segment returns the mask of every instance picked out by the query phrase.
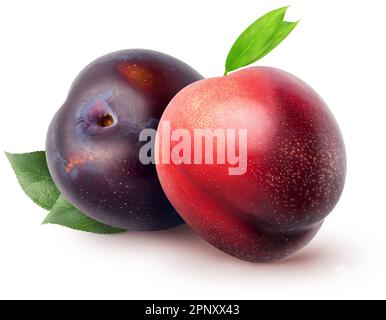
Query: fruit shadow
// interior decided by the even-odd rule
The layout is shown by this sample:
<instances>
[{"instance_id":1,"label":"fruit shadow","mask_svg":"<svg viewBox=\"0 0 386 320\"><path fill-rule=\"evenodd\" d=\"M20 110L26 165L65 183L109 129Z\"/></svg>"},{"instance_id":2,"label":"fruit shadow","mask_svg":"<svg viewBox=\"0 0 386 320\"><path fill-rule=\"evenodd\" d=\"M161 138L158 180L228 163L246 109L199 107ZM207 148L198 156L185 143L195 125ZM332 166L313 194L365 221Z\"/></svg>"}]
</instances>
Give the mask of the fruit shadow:
<instances>
[{"instance_id":1,"label":"fruit shadow","mask_svg":"<svg viewBox=\"0 0 386 320\"><path fill-rule=\"evenodd\" d=\"M324 241L318 241L318 236L307 246L291 257L279 262L266 264L260 264L243 261L224 253L216 248L209 244L199 236L187 225L183 225L172 229L152 232L128 232L122 234L112 235L108 244L109 250L118 250L120 254L129 252L140 255L145 258L156 255L160 257L161 263L172 263L174 267L183 267L191 269L205 265L222 266L224 272L231 270L234 268L240 268L249 273L260 272L267 269L271 272L277 272L288 271L297 273L309 270L324 272L326 270L334 270L337 266L346 265L352 261L352 256L345 246L340 242L332 241L327 243ZM102 239L99 241L106 241Z\"/></svg>"}]
</instances>

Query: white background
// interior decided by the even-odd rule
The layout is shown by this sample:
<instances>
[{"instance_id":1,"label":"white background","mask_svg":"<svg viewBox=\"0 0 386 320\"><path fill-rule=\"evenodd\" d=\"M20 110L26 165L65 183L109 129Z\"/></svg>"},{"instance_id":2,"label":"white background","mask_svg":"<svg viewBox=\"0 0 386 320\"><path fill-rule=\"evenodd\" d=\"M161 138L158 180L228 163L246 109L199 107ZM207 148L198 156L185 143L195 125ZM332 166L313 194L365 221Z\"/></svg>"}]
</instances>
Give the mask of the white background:
<instances>
[{"instance_id":1,"label":"white background","mask_svg":"<svg viewBox=\"0 0 386 320\"><path fill-rule=\"evenodd\" d=\"M251 264L228 256L207 244L186 227L155 233L129 233L111 236L101 236L74 231L57 226L40 224L46 213L23 194L4 155L0 155L0 298L233 298L249 299L268 298L386 298L386 269L385 150L386 92L385 1L270 0L234 1L182 0L144 1L20 1L1 1L0 8L0 109L0 150L23 152L43 149L47 127L53 115L63 102L72 80L83 67L98 56L120 49L138 47L159 50L184 60L207 77L222 75L226 55L233 42L242 30L259 16L267 11L289 4L288 19L302 20L293 33L276 49L257 64L275 66L293 73L313 86L325 99L339 122L345 138L348 158L348 175L343 196L316 238L301 252L284 262L268 265Z\"/></svg>"}]
</instances>

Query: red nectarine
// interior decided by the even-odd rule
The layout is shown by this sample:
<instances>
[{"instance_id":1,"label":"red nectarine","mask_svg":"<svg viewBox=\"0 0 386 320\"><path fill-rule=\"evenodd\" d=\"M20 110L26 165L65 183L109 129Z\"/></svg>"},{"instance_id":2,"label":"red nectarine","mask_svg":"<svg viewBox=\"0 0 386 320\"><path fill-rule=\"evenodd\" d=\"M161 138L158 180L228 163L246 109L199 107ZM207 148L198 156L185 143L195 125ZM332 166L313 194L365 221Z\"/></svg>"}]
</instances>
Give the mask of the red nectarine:
<instances>
[{"instance_id":1,"label":"red nectarine","mask_svg":"<svg viewBox=\"0 0 386 320\"><path fill-rule=\"evenodd\" d=\"M229 175L229 164L193 164L157 163L157 171L161 184L168 198L184 220L206 240L221 250L245 260L257 262L268 262L283 259L301 248L313 238L321 226L325 217L332 211L342 193L346 171L346 163L344 143L336 121L327 106L316 92L305 83L292 75L277 69L265 67L253 67L238 71L228 76L201 80L186 87L171 100L161 119L161 124L169 120L172 130L183 128L189 130L192 136L195 129L247 129L247 169L245 174ZM178 142L171 141L170 150ZM207 146L203 143L203 154ZM218 142L214 141L214 151ZM161 154L166 151L159 148ZM162 138L160 131L158 139Z\"/></svg>"}]
</instances>

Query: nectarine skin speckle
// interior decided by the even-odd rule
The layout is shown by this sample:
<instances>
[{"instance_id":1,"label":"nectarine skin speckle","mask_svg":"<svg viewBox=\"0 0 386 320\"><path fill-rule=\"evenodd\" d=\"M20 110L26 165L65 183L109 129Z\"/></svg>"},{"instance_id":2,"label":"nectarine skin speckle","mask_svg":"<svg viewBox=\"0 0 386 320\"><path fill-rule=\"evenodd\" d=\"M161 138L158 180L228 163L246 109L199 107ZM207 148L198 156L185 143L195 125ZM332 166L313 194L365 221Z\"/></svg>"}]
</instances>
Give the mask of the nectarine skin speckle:
<instances>
[{"instance_id":1,"label":"nectarine skin speckle","mask_svg":"<svg viewBox=\"0 0 386 320\"><path fill-rule=\"evenodd\" d=\"M63 195L75 206L85 214L105 224L130 230L156 230L168 228L181 224L183 220L178 216L162 191L154 165L142 165L139 160L139 151L144 142L140 142L138 138L142 128L156 128L161 116L168 103L178 91L187 85L202 78L200 74L186 64L170 56L154 51L137 49L115 52L99 58L86 67L75 80L64 104L56 114L49 127L46 143L46 151L48 166L54 181Z\"/></svg>"},{"instance_id":2,"label":"nectarine skin speckle","mask_svg":"<svg viewBox=\"0 0 386 320\"><path fill-rule=\"evenodd\" d=\"M229 164L199 164L193 165L157 164L157 171L163 188L170 201L187 223L191 226L205 239L218 248L241 259L254 262L271 262L286 258L307 244L319 230L325 218L333 209L340 197L344 186L346 171L345 147L337 122L321 97L307 84L290 74L277 69L265 67L252 67L236 72L225 77L204 79L186 87L170 102L160 121L170 121L171 129L186 128L192 132L196 128L248 129L248 145L247 170L244 175L228 175Z\"/></svg>"}]
</instances>

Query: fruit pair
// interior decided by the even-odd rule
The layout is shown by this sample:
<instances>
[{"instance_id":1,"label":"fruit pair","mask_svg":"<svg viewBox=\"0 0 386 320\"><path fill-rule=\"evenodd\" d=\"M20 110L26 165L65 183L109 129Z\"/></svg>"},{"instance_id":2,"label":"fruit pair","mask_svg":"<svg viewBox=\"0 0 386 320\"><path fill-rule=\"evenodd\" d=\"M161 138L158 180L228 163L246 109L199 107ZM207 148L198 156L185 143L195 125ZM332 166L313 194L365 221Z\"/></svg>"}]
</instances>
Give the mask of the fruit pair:
<instances>
[{"instance_id":1,"label":"fruit pair","mask_svg":"<svg viewBox=\"0 0 386 320\"><path fill-rule=\"evenodd\" d=\"M185 221L206 240L225 252L245 260L257 262L277 261L291 255L313 238L339 199L344 186L346 163L343 140L335 119L322 99L304 82L281 70L265 67L247 68L223 77L204 79L198 72L179 60L158 52L146 50L124 50L101 57L86 67L75 80L64 104L56 114L48 130L46 148L47 162L52 177L63 196L87 216L108 225L129 230L156 230L174 227ZM281 42L297 24L284 21L285 8L280 8L261 17L240 36L229 53L226 64L226 73L260 59ZM194 137L197 130L206 131L210 138L201 136L199 144L183 141L187 137ZM165 123L172 132L180 132L166 142L162 128ZM145 145L151 146L145 153L149 160L158 160L156 165L140 160ZM158 134L142 137L143 131L154 132L158 128ZM192 161L199 151L203 158L197 162ZM165 157L179 160L166 163L162 161ZM209 152L209 163L204 161Z\"/></svg>"}]
</instances>

